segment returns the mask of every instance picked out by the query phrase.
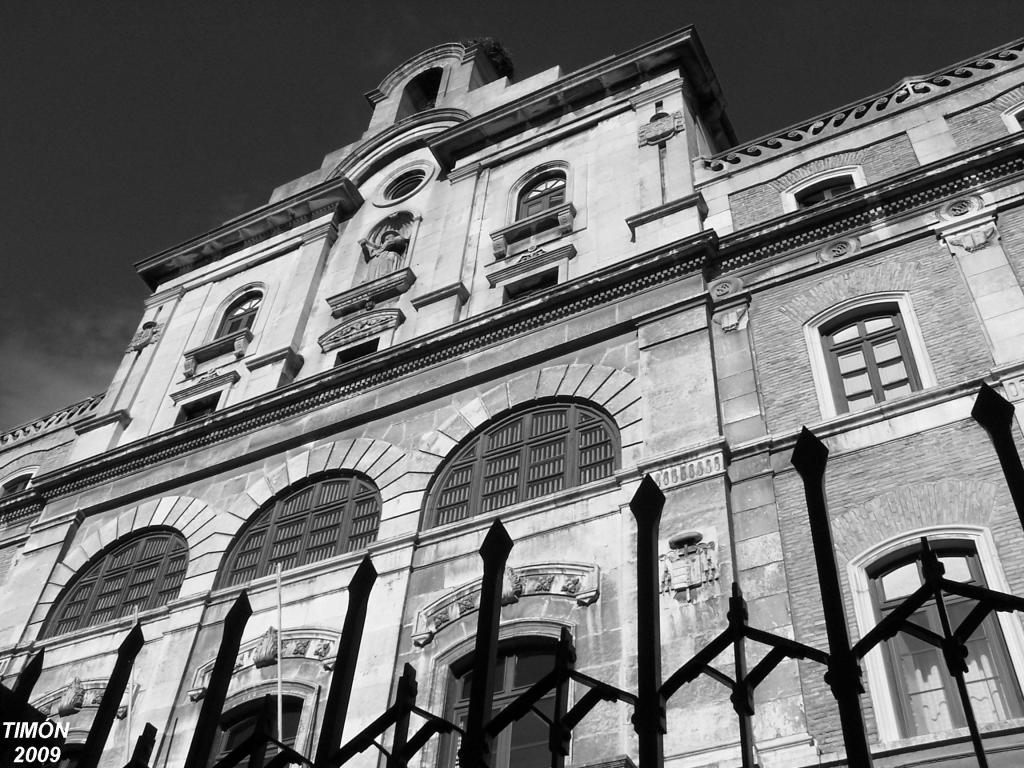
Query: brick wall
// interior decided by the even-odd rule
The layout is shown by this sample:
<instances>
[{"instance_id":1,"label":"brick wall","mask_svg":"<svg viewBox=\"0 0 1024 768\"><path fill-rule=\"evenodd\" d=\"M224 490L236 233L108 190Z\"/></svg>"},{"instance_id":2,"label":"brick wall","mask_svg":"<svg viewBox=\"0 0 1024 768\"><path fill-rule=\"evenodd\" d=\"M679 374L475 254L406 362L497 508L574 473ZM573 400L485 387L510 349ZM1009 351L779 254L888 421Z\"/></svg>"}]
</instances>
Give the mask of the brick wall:
<instances>
[{"instance_id":1,"label":"brick wall","mask_svg":"<svg viewBox=\"0 0 1024 768\"><path fill-rule=\"evenodd\" d=\"M927 238L793 282L754 296L750 308L755 358L769 432L792 430L822 419L802 327L805 322L819 312L847 298L883 291L908 291L938 383L950 384L991 367L992 358L969 294L956 265L946 249L937 241Z\"/></svg>"},{"instance_id":2,"label":"brick wall","mask_svg":"<svg viewBox=\"0 0 1024 768\"><path fill-rule=\"evenodd\" d=\"M1019 283L1024 284L1024 207L1019 207L1000 212L997 222L1003 249Z\"/></svg>"},{"instance_id":3,"label":"brick wall","mask_svg":"<svg viewBox=\"0 0 1024 768\"><path fill-rule=\"evenodd\" d=\"M1020 594L1024 586L1024 537L990 442L981 428L972 422L961 422L831 459L826 476L826 490L837 543L837 562L842 576L851 639L858 638L846 570L850 557L899 533L930 525L958 522L986 525L991 529L1011 591ZM828 647L802 485L795 472L787 472L774 478L796 639L821 649ZM803 662L800 668L809 730L827 752L843 746L836 705L817 665ZM932 503L910 503L879 518L879 498L894 492L934 499ZM869 730L875 732L869 697L863 697ZM963 493L934 494L935 488L961 489ZM860 536L856 545L843 531L858 530ZM974 494L980 486L987 490L984 494Z\"/></svg>"},{"instance_id":4,"label":"brick wall","mask_svg":"<svg viewBox=\"0 0 1024 768\"><path fill-rule=\"evenodd\" d=\"M892 177L918 166L917 158L907 134L900 134L857 150L814 159L774 180L733 193L728 197L735 227L739 230L784 214L781 191L792 185L798 176L809 175L825 170L852 165L861 165L868 184ZM806 173L801 172L806 167Z\"/></svg>"}]
</instances>

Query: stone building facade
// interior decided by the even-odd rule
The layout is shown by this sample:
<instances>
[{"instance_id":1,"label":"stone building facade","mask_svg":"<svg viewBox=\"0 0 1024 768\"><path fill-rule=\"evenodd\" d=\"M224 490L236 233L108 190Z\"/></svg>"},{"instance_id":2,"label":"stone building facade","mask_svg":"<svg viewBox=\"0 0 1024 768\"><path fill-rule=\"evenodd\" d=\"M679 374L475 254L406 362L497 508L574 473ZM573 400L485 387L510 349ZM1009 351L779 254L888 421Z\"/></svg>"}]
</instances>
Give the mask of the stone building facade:
<instances>
[{"instance_id":1,"label":"stone building facade","mask_svg":"<svg viewBox=\"0 0 1024 768\"><path fill-rule=\"evenodd\" d=\"M241 736L255 703L284 679L286 737L307 754L314 748L353 571L368 551L377 569L347 732L354 733L387 707L404 663L416 668L424 708L458 719L475 624L482 534L500 517L514 540L500 630L499 700L534 680L563 627L572 630L581 672L629 690L636 685L635 526L627 504L646 473L668 497L661 525L663 667L668 674L722 629L732 582L741 584L754 625L824 649L825 634L801 484L788 460L801 425L812 427L832 451L826 489L852 636L860 637L917 578L913 543L929 535L957 578L1024 595L1024 536L990 444L969 413L978 385L990 381L1010 400L1024 400L1024 42L1017 42L746 144L737 144L717 81L695 30L686 28L569 74L556 68L518 80L501 48L487 40L437 46L400 65L367 95L373 115L359 140L327 155L320 168L274 190L268 204L135 265L153 292L107 392L0 437L0 670L7 685L40 647L47 658L32 704L71 725L70 744L82 741L119 644L137 614L146 637L129 693L133 715L118 721L108 746L110 765L145 720L160 732L153 766L175 768L183 762L228 608L244 587L254 607L229 693L220 750ZM878 766L953 765L970 750L962 715L938 657L910 639L892 643L866 657L864 711ZM756 692L755 733L762 767L844 765L838 714L818 666L784 662ZM1013 766L1024 760L1024 629L1016 616L999 614L973 644L969 688L994 761ZM738 765L737 729L726 690L703 678L669 700L666 763L679 768ZM600 704L573 734L569 763L584 767L636 756L628 706ZM499 768L535 763L544 729L529 719L498 740ZM413 764L425 768L453 764L453 742L434 737ZM284 654L272 651L280 564ZM383 764L371 750L352 764Z\"/></svg>"}]
</instances>

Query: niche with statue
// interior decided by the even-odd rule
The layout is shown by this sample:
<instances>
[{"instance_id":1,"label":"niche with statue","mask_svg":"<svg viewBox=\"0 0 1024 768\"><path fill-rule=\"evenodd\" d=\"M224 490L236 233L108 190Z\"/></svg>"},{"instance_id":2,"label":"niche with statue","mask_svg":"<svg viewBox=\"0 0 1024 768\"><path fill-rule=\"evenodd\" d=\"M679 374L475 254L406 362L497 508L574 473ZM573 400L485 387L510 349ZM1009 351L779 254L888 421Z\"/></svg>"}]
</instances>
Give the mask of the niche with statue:
<instances>
[{"instance_id":1,"label":"niche with statue","mask_svg":"<svg viewBox=\"0 0 1024 768\"><path fill-rule=\"evenodd\" d=\"M362 283L375 280L402 270L408 265L410 252L415 228L418 218L408 211L399 211L390 215L375 225L366 238L359 241L366 267L362 272Z\"/></svg>"}]
</instances>

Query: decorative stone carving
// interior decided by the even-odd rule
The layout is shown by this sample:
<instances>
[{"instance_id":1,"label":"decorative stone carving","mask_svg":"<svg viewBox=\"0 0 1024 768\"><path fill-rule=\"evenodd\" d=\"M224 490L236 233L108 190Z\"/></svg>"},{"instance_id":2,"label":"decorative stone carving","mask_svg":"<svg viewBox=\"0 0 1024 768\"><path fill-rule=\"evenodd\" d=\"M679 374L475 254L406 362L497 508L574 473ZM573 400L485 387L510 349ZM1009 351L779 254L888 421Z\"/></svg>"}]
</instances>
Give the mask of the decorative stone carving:
<instances>
[{"instance_id":1,"label":"decorative stone carving","mask_svg":"<svg viewBox=\"0 0 1024 768\"><path fill-rule=\"evenodd\" d=\"M555 265L566 264L577 255L576 249L573 245L569 244L556 249L546 250L538 246L533 246L518 254L493 262L485 267L485 275L491 287L507 282L523 274L549 264Z\"/></svg>"},{"instance_id":2,"label":"decorative stone carving","mask_svg":"<svg viewBox=\"0 0 1024 768\"><path fill-rule=\"evenodd\" d=\"M74 714L81 710L85 701L85 689L80 678L76 676L66 688L60 698L58 705L58 714L63 717L66 717Z\"/></svg>"},{"instance_id":3,"label":"decorative stone carving","mask_svg":"<svg viewBox=\"0 0 1024 768\"><path fill-rule=\"evenodd\" d=\"M661 113L654 116L651 121L641 126L638 130L638 146L653 145L666 141L677 133L684 131L684 115L680 110L671 114Z\"/></svg>"},{"instance_id":4,"label":"decorative stone carving","mask_svg":"<svg viewBox=\"0 0 1024 768\"><path fill-rule=\"evenodd\" d=\"M744 287L741 279L736 277L726 277L713 281L708 287L709 294L713 302L718 303L734 296L742 292Z\"/></svg>"},{"instance_id":5,"label":"decorative stone carving","mask_svg":"<svg viewBox=\"0 0 1024 768\"><path fill-rule=\"evenodd\" d=\"M154 322L150 321L143 324L133 337L126 351L132 352L136 352L140 351L151 343L155 343L160 337L162 330L162 326Z\"/></svg>"},{"instance_id":6,"label":"decorative stone carving","mask_svg":"<svg viewBox=\"0 0 1024 768\"><path fill-rule=\"evenodd\" d=\"M703 478L724 473L724 461L722 452L715 453L678 463L668 467L650 470L649 474L662 490L676 487L697 481Z\"/></svg>"},{"instance_id":7,"label":"decorative stone carving","mask_svg":"<svg viewBox=\"0 0 1024 768\"><path fill-rule=\"evenodd\" d=\"M196 702L201 701L205 696L208 689L204 686L191 689L187 692L187 696L190 702Z\"/></svg>"},{"instance_id":8,"label":"decorative stone carving","mask_svg":"<svg viewBox=\"0 0 1024 768\"><path fill-rule=\"evenodd\" d=\"M359 311L371 311L378 302L398 297L410 289L416 278L411 269L405 268L398 271L359 285L354 288L329 297L326 300L331 308L333 317L338 318Z\"/></svg>"},{"instance_id":9,"label":"decorative stone carving","mask_svg":"<svg viewBox=\"0 0 1024 768\"><path fill-rule=\"evenodd\" d=\"M362 338L376 335L385 331L395 328L403 322L405 318L403 313L396 308L378 310L365 314L360 315L353 319L340 324L319 337L318 344L324 353L345 345Z\"/></svg>"},{"instance_id":10,"label":"decorative stone carving","mask_svg":"<svg viewBox=\"0 0 1024 768\"><path fill-rule=\"evenodd\" d=\"M669 542L670 551L661 557L662 572L661 587L663 593L681 595L688 602L694 602L707 597L702 587L718 581L719 577L717 548L715 542L703 542L701 532L691 531L672 537Z\"/></svg>"},{"instance_id":11,"label":"decorative stone carving","mask_svg":"<svg viewBox=\"0 0 1024 768\"><path fill-rule=\"evenodd\" d=\"M286 662L290 659L301 661L305 660L325 666L333 664L333 656L337 649L338 633L329 630L313 629L285 629L281 637L282 659ZM235 662L233 674L241 674L250 669L258 669L278 663L277 648L277 628L270 627L261 636L242 644ZM197 701L205 694L205 689L214 665L214 659L210 659L198 668L189 694L190 700L193 694L200 697L192 700Z\"/></svg>"},{"instance_id":12,"label":"decorative stone carving","mask_svg":"<svg viewBox=\"0 0 1024 768\"><path fill-rule=\"evenodd\" d=\"M945 204L939 208L938 212L939 218L948 221L959 219L981 210L983 203L981 199L977 196L974 195L955 199Z\"/></svg>"},{"instance_id":13,"label":"decorative stone carving","mask_svg":"<svg viewBox=\"0 0 1024 768\"><path fill-rule=\"evenodd\" d=\"M828 243L822 247L816 254L819 261L825 263L844 258L851 255L859 250L859 241L855 238L845 238Z\"/></svg>"},{"instance_id":14,"label":"decorative stone carving","mask_svg":"<svg viewBox=\"0 0 1024 768\"><path fill-rule=\"evenodd\" d=\"M718 312L714 315L713 319L715 323L721 326L724 332L729 333L746 328L748 323L748 304L742 304L742 305Z\"/></svg>"},{"instance_id":15,"label":"decorative stone carving","mask_svg":"<svg viewBox=\"0 0 1024 768\"><path fill-rule=\"evenodd\" d=\"M581 606L590 605L599 598L599 570L596 565L566 562L551 562L505 569L502 584L502 605L508 605L529 597L548 595L571 599ZM422 647L430 643L437 632L449 625L478 611L481 585L477 579L453 590L418 611L414 624L413 641L416 646Z\"/></svg>"},{"instance_id":16,"label":"decorative stone carving","mask_svg":"<svg viewBox=\"0 0 1024 768\"><path fill-rule=\"evenodd\" d=\"M366 282L392 273L404 268L408 262L407 255L413 232L415 217L407 211L398 211L385 218L372 229L368 236L359 241L365 261L370 264L370 268L364 280Z\"/></svg>"},{"instance_id":17,"label":"decorative stone carving","mask_svg":"<svg viewBox=\"0 0 1024 768\"><path fill-rule=\"evenodd\" d=\"M277 664L278 660L278 633L275 627L269 627L260 639L253 655L253 665L258 669Z\"/></svg>"},{"instance_id":18,"label":"decorative stone carving","mask_svg":"<svg viewBox=\"0 0 1024 768\"><path fill-rule=\"evenodd\" d=\"M946 241L949 245L962 248L971 254L987 246L998 232L994 223L987 222L981 225L956 234L946 236Z\"/></svg>"},{"instance_id":19,"label":"decorative stone carving","mask_svg":"<svg viewBox=\"0 0 1024 768\"><path fill-rule=\"evenodd\" d=\"M509 225L490 233L496 259L505 258L511 245L527 238L549 233L550 237L561 237L571 233L576 212L571 202L567 202L555 208L545 210L518 220Z\"/></svg>"},{"instance_id":20,"label":"decorative stone carving","mask_svg":"<svg viewBox=\"0 0 1024 768\"><path fill-rule=\"evenodd\" d=\"M1024 400L1024 375L1019 375L1011 378L1004 378L1001 382L1003 389L1004 396L1011 401L1015 401Z\"/></svg>"}]
</instances>

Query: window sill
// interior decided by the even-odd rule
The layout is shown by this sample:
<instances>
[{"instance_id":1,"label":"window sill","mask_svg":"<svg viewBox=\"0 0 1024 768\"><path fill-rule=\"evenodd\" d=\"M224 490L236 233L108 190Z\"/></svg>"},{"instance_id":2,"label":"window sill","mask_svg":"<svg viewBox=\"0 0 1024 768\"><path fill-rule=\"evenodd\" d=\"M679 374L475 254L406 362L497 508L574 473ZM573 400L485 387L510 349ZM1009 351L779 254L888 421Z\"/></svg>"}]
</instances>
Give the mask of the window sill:
<instances>
[{"instance_id":1,"label":"window sill","mask_svg":"<svg viewBox=\"0 0 1024 768\"><path fill-rule=\"evenodd\" d=\"M326 300L331 310L332 318L339 318L359 310L371 308L379 302L402 295L415 283L416 277L412 270L407 267L400 270L365 283L343 292L329 297Z\"/></svg>"},{"instance_id":2,"label":"window sill","mask_svg":"<svg viewBox=\"0 0 1024 768\"><path fill-rule=\"evenodd\" d=\"M490 234L496 259L504 259L512 244L543 233L554 232L558 237L572 233L576 212L570 201L559 206L519 220Z\"/></svg>"},{"instance_id":3,"label":"window sill","mask_svg":"<svg viewBox=\"0 0 1024 768\"><path fill-rule=\"evenodd\" d=\"M880 742L872 746L872 754L877 757L886 756L921 750L920 748L949 746L970 741L970 733L968 727L963 727L941 732ZM979 725L979 731L983 736L1008 735L1024 732L1024 718L1017 718L1001 722Z\"/></svg>"},{"instance_id":4,"label":"window sill","mask_svg":"<svg viewBox=\"0 0 1024 768\"><path fill-rule=\"evenodd\" d=\"M231 353L237 358L244 357L253 339L252 331L248 329L221 337L199 347L194 348L185 352L185 377L189 378L194 375L198 364Z\"/></svg>"}]
</instances>

